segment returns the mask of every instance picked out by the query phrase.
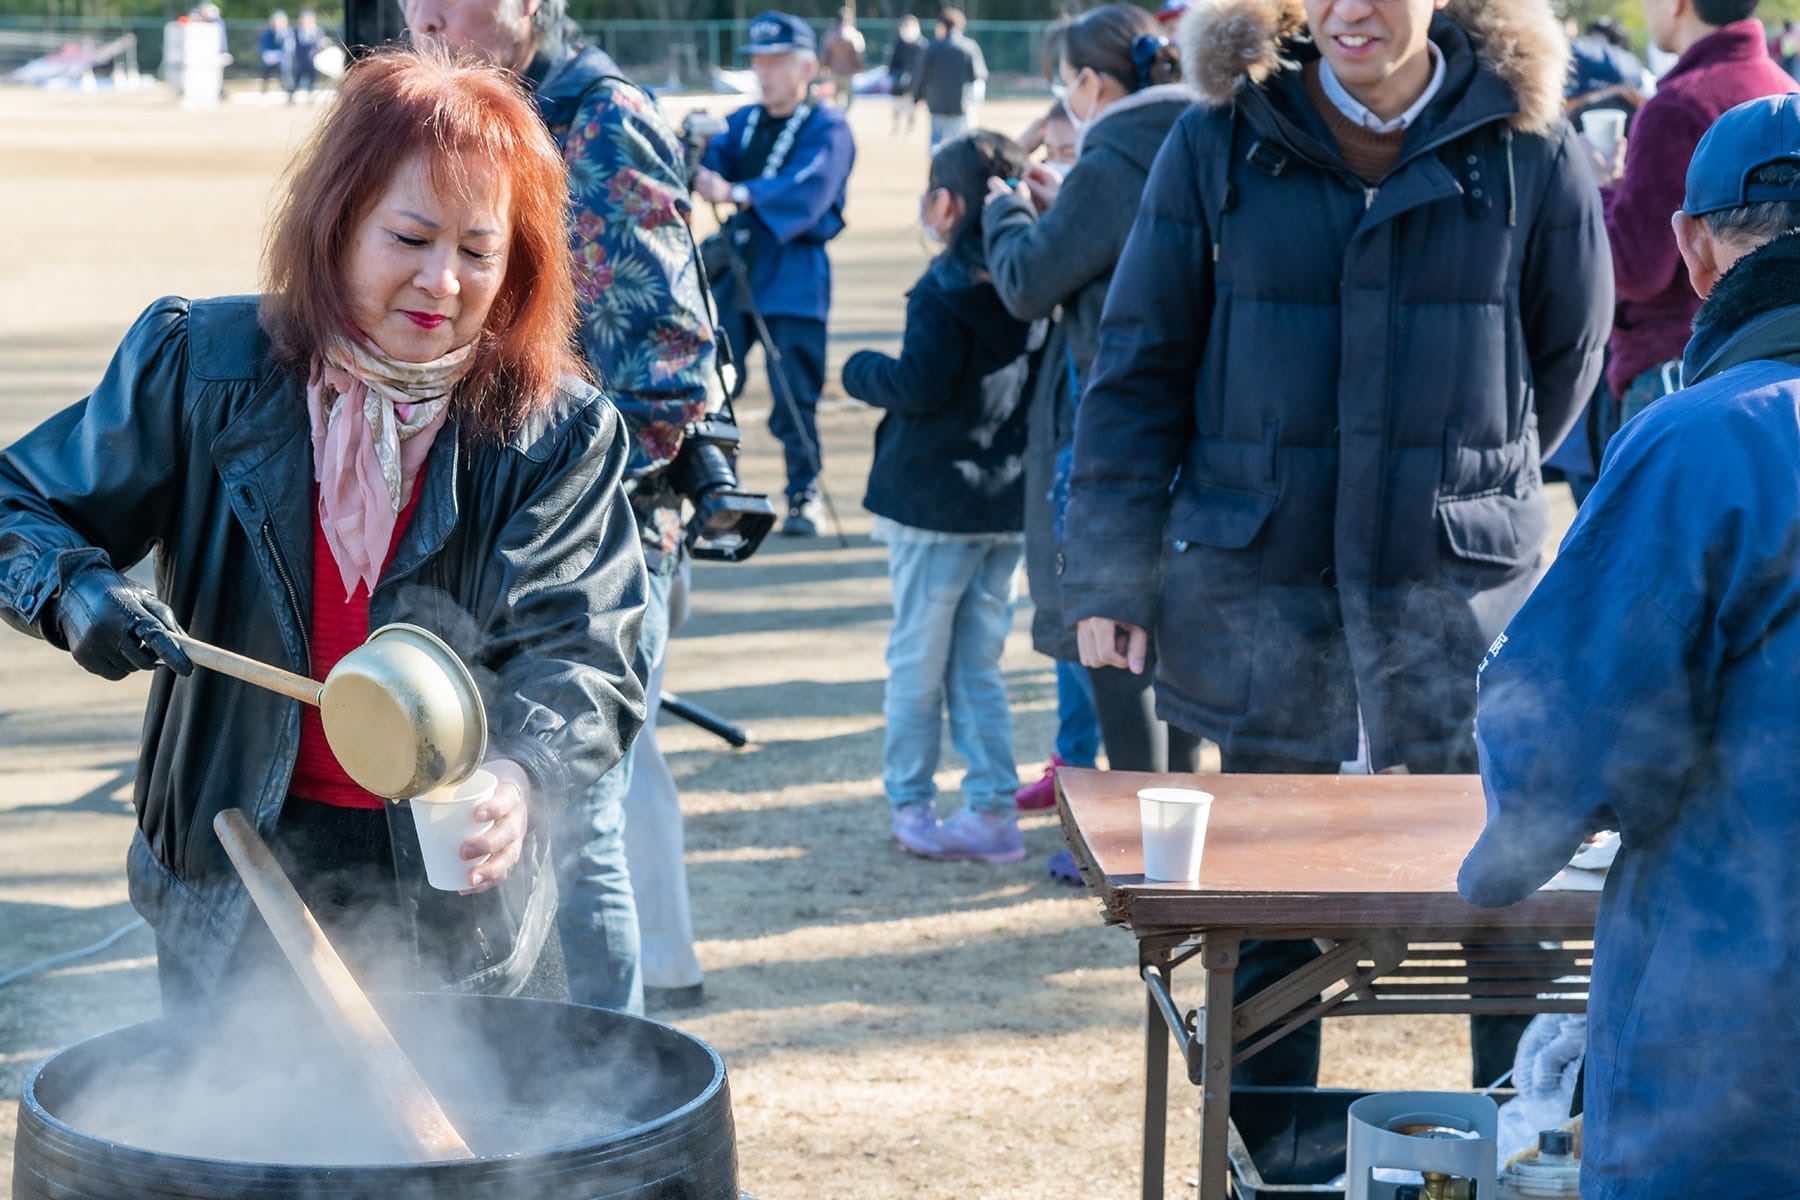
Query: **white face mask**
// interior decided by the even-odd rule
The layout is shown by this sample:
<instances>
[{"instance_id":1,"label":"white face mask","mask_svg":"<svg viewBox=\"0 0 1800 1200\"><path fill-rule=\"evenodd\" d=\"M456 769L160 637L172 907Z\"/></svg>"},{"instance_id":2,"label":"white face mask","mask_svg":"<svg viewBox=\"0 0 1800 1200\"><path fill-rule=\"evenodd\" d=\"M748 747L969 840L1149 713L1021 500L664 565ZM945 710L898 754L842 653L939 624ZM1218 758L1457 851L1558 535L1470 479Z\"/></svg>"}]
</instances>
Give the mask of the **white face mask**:
<instances>
[{"instance_id":1,"label":"white face mask","mask_svg":"<svg viewBox=\"0 0 1800 1200\"><path fill-rule=\"evenodd\" d=\"M1099 114L1097 103L1094 110L1084 117L1076 111L1074 97L1074 88L1070 88L1068 92L1063 98L1063 107L1077 135L1078 144ZM1077 74L1077 86L1079 83L1079 74Z\"/></svg>"},{"instance_id":2,"label":"white face mask","mask_svg":"<svg viewBox=\"0 0 1800 1200\"><path fill-rule=\"evenodd\" d=\"M1041 164L1044 168L1061 179L1066 177L1068 173L1075 164L1069 163L1045 161Z\"/></svg>"}]
</instances>

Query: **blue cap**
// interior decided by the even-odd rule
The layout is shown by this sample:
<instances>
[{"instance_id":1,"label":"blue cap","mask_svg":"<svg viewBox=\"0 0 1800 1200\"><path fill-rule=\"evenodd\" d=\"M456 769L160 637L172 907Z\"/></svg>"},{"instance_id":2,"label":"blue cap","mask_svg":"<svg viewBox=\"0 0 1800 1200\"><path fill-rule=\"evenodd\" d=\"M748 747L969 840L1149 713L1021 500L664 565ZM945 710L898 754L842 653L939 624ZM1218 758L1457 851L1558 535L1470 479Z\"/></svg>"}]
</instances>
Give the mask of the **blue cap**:
<instances>
[{"instance_id":1,"label":"blue cap","mask_svg":"<svg viewBox=\"0 0 1800 1200\"><path fill-rule=\"evenodd\" d=\"M1761 167L1790 160L1800 167L1800 94L1783 94L1759 98L1738 105L1720 116L1701 139L1689 163L1682 212L1695 216L1775 200L1800 200L1800 184L1750 184L1750 176Z\"/></svg>"},{"instance_id":2,"label":"blue cap","mask_svg":"<svg viewBox=\"0 0 1800 1200\"><path fill-rule=\"evenodd\" d=\"M750 22L747 42L737 48L738 55L765 55L799 51L816 52L816 38L811 28L804 20L792 15L770 10L759 15Z\"/></svg>"}]
</instances>

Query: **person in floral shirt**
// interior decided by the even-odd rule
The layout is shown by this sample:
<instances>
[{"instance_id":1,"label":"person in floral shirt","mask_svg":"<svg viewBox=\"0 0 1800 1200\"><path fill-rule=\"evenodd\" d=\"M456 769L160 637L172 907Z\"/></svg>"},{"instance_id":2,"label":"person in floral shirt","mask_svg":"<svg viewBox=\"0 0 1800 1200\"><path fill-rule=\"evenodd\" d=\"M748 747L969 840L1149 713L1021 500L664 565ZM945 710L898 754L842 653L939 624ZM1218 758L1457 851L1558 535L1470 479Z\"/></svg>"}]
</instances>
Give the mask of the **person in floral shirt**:
<instances>
[{"instance_id":1,"label":"person in floral shirt","mask_svg":"<svg viewBox=\"0 0 1800 1200\"><path fill-rule=\"evenodd\" d=\"M713 327L704 304L687 220L690 210L682 144L653 101L599 49L582 45L559 0L401 0L412 37L481 56L516 73L530 90L569 167L571 234L580 309L579 338L596 380L624 418L634 440L625 478L651 576L636 663L652 708L643 735L634 741L624 760L572 805L559 850L560 928L575 1002L641 1013L647 991L669 1005L700 998L700 968L692 949L678 800L653 738L660 669L670 627L671 594L683 587L680 500L665 478L689 424L702 418L716 384Z\"/></svg>"},{"instance_id":2,"label":"person in floral shirt","mask_svg":"<svg viewBox=\"0 0 1800 1200\"><path fill-rule=\"evenodd\" d=\"M598 380L627 421L635 440L627 472L644 528L645 551L653 572L672 573L681 530L679 504L662 476L679 451L685 427L702 416L714 374L713 334L703 306L687 221L689 208L681 143L646 93L626 83L601 51L584 46L564 70L539 86L540 108L561 107L561 76L582 77L580 57L603 60L611 78L599 77L576 98L568 122L549 121L569 165L581 341Z\"/></svg>"}]
</instances>

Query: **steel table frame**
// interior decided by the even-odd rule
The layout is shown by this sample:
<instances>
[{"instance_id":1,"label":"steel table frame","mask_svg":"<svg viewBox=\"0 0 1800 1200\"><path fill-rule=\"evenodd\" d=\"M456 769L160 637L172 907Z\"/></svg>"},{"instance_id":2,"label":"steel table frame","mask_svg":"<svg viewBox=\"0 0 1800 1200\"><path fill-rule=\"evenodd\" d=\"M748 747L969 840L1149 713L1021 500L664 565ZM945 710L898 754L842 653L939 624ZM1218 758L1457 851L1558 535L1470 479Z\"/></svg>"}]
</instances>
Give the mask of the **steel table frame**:
<instances>
[{"instance_id":1,"label":"steel table frame","mask_svg":"<svg viewBox=\"0 0 1800 1200\"><path fill-rule=\"evenodd\" d=\"M1585 1011L1597 894L1544 892L1509 910L1479 911L1461 904L1452 881L1405 893L1215 892L1146 884L1140 875L1106 876L1100 858L1121 859L1120 827L1090 830L1077 823L1066 780L1092 791L1086 772L1059 772L1059 808L1082 874L1103 902L1108 923L1122 924L1135 935L1146 1001L1142 1200L1163 1200L1170 1042L1179 1050L1188 1080L1200 1090L1198 1200L1225 1200L1227 1185L1231 1082L1234 1067L1316 1018L1359 1015L1576 1013ZM1233 996L1241 946L1249 940L1313 940L1322 954L1239 1004ZM1200 1002L1185 1009L1175 994L1175 973L1192 964L1200 968ZM1121 773L1108 780L1108 789L1198 781L1171 776L1135 777ZM1227 777L1208 776L1203 783L1213 789L1281 786L1275 776L1228 786ZM1405 785L1343 783L1344 788L1395 786L1420 789L1421 776ZM1458 786L1479 796L1479 781L1457 779Z\"/></svg>"},{"instance_id":2,"label":"steel table frame","mask_svg":"<svg viewBox=\"0 0 1800 1200\"><path fill-rule=\"evenodd\" d=\"M1147 988L1142 1200L1163 1200L1170 1041L1180 1053L1189 1081L1200 1089L1199 1200L1225 1200L1232 1068L1311 1021L1324 1016L1403 1014L1522 1014L1584 1012L1591 951L1579 946L1519 944L1519 932L1418 929L1324 935L1316 928L1256 929L1255 939L1313 939L1322 956L1242 1003L1233 1003L1235 978L1241 944L1252 938L1245 929L1218 929L1143 934L1138 938L1140 974ZM1174 972L1197 959L1203 975L1202 1003L1184 1013L1173 992ZM1592 926L1533 930L1533 936L1571 940L1591 938Z\"/></svg>"}]
</instances>

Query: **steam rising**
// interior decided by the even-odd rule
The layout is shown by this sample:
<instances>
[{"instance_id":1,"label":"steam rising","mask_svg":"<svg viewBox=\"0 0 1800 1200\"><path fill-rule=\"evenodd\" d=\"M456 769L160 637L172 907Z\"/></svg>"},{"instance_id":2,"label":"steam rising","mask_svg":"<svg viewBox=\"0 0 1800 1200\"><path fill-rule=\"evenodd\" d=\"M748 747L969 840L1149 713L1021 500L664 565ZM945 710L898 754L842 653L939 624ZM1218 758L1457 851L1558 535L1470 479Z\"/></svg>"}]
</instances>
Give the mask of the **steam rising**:
<instances>
[{"instance_id":1,"label":"steam rising","mask_svg":"<svg viewBox=\"0 0 1800 1200\"><path fill-rule=\"evenodd\" d=\"M141 1055L101 1073L53 1112L82 1131L164 1154L250 1163L332 1166L416 1162L391 1113L369 1093L360 1072L298 990L298 982L269 971L259 976L218 1020L178 1021L163 1037L144 1042ZM567 1023L523 1020L507 1029L497 1026L491 1007L478 1012L450 997L436 1004L419 997L376 996L384 1019L478 1157L519 1155L615 1135L693 1099L647 1066L645 1049L627 1034L616 1042L580 1044L546 1036ZM527 1018L559 1010L581 1014L587 1009L517 1002ZM629 1029L622 1018L608 1030Z\"/></svg>"}]
</instances>

